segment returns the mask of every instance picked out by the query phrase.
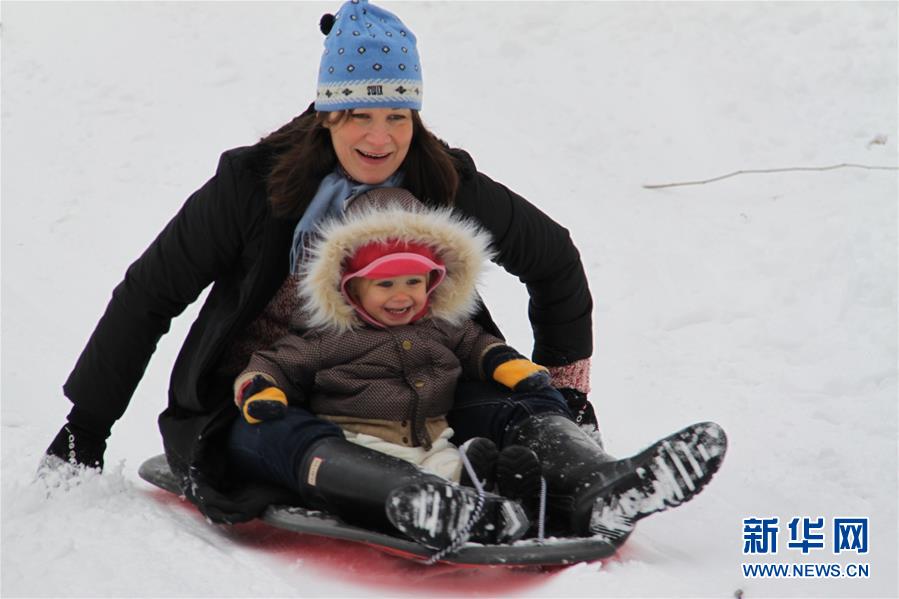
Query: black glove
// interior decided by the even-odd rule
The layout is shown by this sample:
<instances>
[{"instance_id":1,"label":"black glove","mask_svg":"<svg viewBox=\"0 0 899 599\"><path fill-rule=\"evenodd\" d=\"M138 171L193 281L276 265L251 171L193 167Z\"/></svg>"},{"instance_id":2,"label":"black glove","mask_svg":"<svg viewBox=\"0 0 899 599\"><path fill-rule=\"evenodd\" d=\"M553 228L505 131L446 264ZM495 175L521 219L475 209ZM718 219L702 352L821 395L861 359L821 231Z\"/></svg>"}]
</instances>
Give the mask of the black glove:
<instances>
[{"instance_id":1,"label":"black glove","mask_svg":"<svg viewBox=\"0 0 899 599\"><path fill-rule=\"evenodd\" d=\"M74 424L66 423L62 428L46 451L46 455L55 456L70 464L102 470L104 463L104 455L106 447L106 439Z\"/></svg>"},{"instance_id":2,"label":"black glove","mask_svg":"<svg viewBox=\"0 0 899 599\"><path fill-rule=\"evenodd\" d=\"M196 470L192 470L190 475L182 485L182 491L187 499L196 505L204 516L214 523L219 524L234 524L248 521L260 515L264 510L266 506L261 505L248 507L239 501L220 492L210 485Z\"/></svg>"},{"instance_id":3,"label":"black glove","mask_svg":"<svg viewBox=\"0 0 899 599\"><path fill-rule=\"evenodd\" d=\"M284 487L249 481L242 481L239 487L228 490L218 489L208 482L205 476L196 468L189 468L189 474L181 477L182 491L186 498L194 504L207 519L216 524L235 524L249 521L262 516L270 505L298 505L298 498L295 492Z\"/></svg>"},{"instance_id":4,"label":"black glove","mask_svg":"<svg viewBox=\"0 0 899 599\"><path fill-rule=\"evenodd\" d=\"M560 388L559 391L563 396L567 402L568 406L575 418L575 422L580 425L585 425L592 426L594 430L598 430L598 423L593 406L588 399L586 394L572 388Z\"/></svg>"}]
</instances>

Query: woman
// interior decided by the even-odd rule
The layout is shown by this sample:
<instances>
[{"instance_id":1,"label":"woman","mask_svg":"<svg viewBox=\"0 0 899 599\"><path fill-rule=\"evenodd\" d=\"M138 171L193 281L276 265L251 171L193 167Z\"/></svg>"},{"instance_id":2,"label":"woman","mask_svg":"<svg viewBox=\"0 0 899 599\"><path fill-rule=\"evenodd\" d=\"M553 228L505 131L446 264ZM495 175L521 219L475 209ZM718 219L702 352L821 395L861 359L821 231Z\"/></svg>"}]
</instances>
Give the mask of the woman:
<instances>
[{"instance_id":1,"label":"woman","mask_svg":"<svg viewBox=\"0 0 899 599\"><path fill-rule=\"evenodd\" d=\"M289 427L290 446L274 448L259 426L240 442L254 449L264 469L268 453L291 456L293 488L270 484L272 477L242 478L233 473L228 456L233 430L241 422L231 404L231 383L254 349L265 347L286 331L295 302L295 272L321 221L340 212L344 201L372 187L399 185L429 205L447 205L480 223L494 237L497 262L526 284L530 297L529 315L535 335L533 361L547 366L568 404L509 400L491 388L461 382L449 420L459 444L476 436L488 436L500 446L518 444L532 448L543 462L553 519L567 535L614 529L624 539L636 518L691 498L708 481L723 456L723 435L712 425L693 426L629 460L613 461L577 424L596 425L586 394L589 390L592 302L580 258L566 231L519 196L479 172L467 152L449 148L426 129L419 118L422 87L415 37L397 17L363 0L351 0L334 17L321 19L326 38L316 102L297 118L255 145L224 152L214 177L190 197L180 211L126 273L63 388L74 408L47 453L69 462L100 468L112 424L123 414L158 341L178 314L209 285L213 286L173 366L168 407L158 419L169 464L183 482L184 494L214 521L235 522L255 517L271 502L301 500L342 514L368 512L382 525L384 499L400 485L420 483L420 474L405 463L379 456L360 469L344 457L366 450L347 443L333 425L301 412L270 425ZM500 335L485 307L474 317L487 331ZM674 464L665 449L685 446ZM669 464L662 470L647 467L656 461Z\"/></svg>"}]
</instances>

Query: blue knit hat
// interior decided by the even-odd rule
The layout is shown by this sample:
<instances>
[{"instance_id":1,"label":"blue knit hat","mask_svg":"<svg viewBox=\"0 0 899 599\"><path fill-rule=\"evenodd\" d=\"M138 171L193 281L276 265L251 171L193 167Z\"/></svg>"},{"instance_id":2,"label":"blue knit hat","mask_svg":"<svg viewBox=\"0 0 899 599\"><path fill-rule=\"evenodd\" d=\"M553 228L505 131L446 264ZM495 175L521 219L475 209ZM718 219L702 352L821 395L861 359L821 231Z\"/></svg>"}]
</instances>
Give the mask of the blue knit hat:
<instances>
[{"instance_id":1,"label":"blue knit hat","mask_svg":"<svg viewBox=\"0 0 899 599\"><path fill-rule=\"evenodd\" d=\"M374 107L422 109L422 77L415 35L393 14L364 0L351 0L344 3L335 16L324 15L320 26L326 35L319 73L315 108L319 111L333 111L357 108Z\"/></svg>"}]
</instances>

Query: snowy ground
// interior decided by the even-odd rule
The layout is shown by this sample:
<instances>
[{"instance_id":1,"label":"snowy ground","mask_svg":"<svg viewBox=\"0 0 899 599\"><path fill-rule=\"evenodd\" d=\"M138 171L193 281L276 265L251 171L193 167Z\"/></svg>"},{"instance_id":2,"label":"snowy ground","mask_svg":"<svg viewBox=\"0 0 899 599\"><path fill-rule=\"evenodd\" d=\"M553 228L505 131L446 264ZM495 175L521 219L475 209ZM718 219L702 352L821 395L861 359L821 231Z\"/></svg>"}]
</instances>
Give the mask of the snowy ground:
<instances>
[{"instance_id":1,"label":"snowy ground","mask_svg":"<svg viewBox=\"0 0 899 599\"><path fill-rule=\"evenodd\" d=\"M321 43L316 21L333 3L2 3L2 596L364 596L426 594L556 597L671 596L820 597L897 597L897 172L857 168L738 176L706 185L647 190L643 184L708 178L742 169L897 163L897 3L387 3L419 36L425 76L425 119L444 139L471 150L481 169L520 192L569 227L584 257L596 303L593 387L608 447L623 455L695 420L716 420L730 433L730 453L715 481L695 502L645 521L616 560L573 567L555 574L477 572L430 574L363 549L275 535L267 542L252 531L212 528L176 502L162 501L135 474L142 459L162 451L154 416L164 408L168 371L196 308L174 323L110 441L105 474L70 485L32 482L37 461L69 410L60 388L120 276L187 196L212 173L220 150L253 142L297 113L311 100ZM786 546L792 517L870 517L868 555L831 553L832 530L824 530L828 548L805 555ZM514 345L530 347L523 287L497 270L488 280L487 299ZM870 578L804 579L743 578L740 563L869 564ZM779 517L779 554L743 556L743 518Z\"/></svg>"}]
</instances>

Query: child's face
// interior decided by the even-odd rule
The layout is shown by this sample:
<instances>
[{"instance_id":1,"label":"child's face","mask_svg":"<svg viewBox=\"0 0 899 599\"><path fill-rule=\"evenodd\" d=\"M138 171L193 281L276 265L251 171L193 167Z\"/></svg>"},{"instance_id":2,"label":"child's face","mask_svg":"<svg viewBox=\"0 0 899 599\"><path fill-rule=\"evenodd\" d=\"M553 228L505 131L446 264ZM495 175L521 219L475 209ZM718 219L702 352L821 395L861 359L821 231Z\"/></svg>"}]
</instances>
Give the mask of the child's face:
<instances>
[{"instance_id":1,"label":"child's face","mask_svg":"<svg viewBox=\"0 0 899 599\"><path fill-rule=\"evenodd\" d=\"M386 326L399 326L407 324L423 309L427 300L427 275L405 275L390 278L376 279L355 278L351 281L349 291L355 295L356 300L373 319Z\"/></svg>"}]
</instances>

